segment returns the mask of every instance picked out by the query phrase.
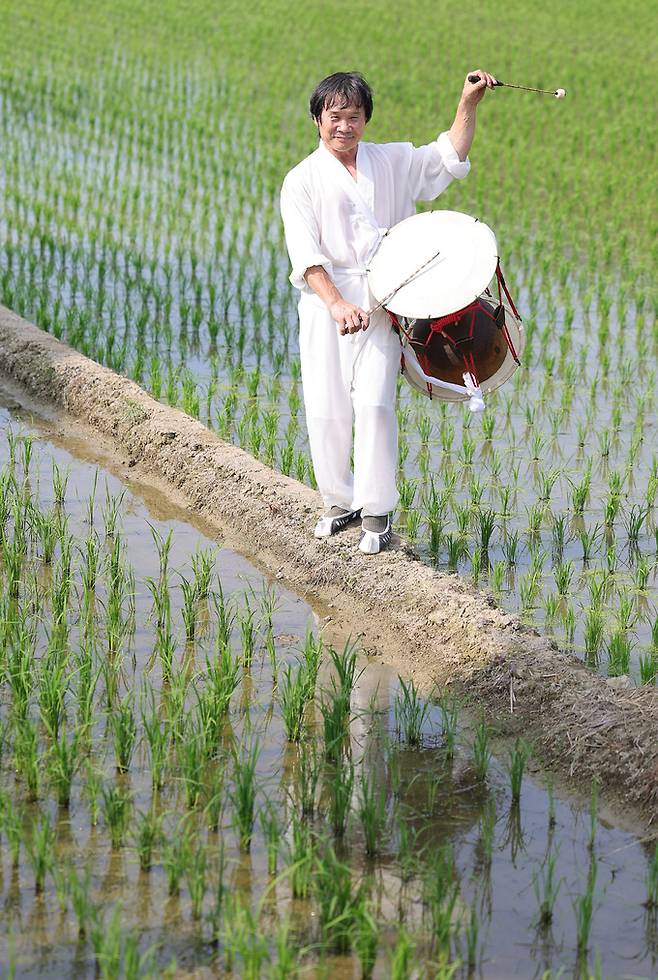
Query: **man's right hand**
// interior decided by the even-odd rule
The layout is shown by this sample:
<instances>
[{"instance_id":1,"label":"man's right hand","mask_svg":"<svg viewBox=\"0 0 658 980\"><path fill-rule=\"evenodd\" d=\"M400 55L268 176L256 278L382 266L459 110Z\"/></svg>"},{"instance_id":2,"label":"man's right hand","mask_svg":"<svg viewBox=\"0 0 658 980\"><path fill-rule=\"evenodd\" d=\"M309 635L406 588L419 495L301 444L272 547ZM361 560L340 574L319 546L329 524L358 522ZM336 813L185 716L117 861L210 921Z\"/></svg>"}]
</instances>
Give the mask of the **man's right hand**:
<instances>
[{"instance_id":1,"label":"man's right hand","mask_svg":"<svg viewBox=\"0 0 658 980\"><path fill-rule=\"evenodd\" d=\"M369 318L368 313L361 308L341 299L332 303L329 307L329 312L338 325L339 333L343 335L355 333L362 329L366 330L369 324Z\"/></svg>"}]
</instances>

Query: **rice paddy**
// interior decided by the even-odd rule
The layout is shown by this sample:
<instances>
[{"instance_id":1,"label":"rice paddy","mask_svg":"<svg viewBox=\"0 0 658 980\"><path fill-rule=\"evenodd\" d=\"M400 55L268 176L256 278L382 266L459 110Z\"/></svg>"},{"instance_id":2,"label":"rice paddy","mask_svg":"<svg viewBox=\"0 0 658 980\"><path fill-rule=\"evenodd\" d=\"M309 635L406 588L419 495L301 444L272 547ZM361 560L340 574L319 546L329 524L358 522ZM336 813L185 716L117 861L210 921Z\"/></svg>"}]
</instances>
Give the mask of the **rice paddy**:
<instances>
[{"instance_id":1,"label":"rice paddy","mask_svg":"<svg viewBox=\"0 0 658 980\"><path fill-rule=\"evenodd\" d=\"M596 783L589 798L575 803L533 776L532 746L521 740L506 746L476 712L446 693L429 702L382 665L368 664L351 644L332 646L309 607L233 553L181 521L155 496L149 505L111 474L48 440L46 432L0 409L1 546L0 775L0 958L11 975L131 977L175 975L299 976L558 976L562 967L585 976L653 975L658 957L656 858L650 845L600 819Z\"/></svg>"},{"instance_id":2,"label":"rice paddy","mask_svg":"<svg viewBox=\"0 0 658 980\"><path fill-rule=\"evenodd\" d=\"M475 214L495 229L507 282L524 318L527 346L523 366L477 419L458 407L428 402L399 383L399 506L395 525L430 565L464 574L602 673L653 686L658 671L656 386L655 233L651 192L653 92L644 75L655 51L655 14L649 4L478 7L476 31L471 8L413 0L401 25L394 4L308 5L187 2L91 4L6 1L0 11L0 302L202 422L281 472L314 486L303 415L294 307L277 201L282 175L315 146L305 100L319 76L344 67L363 70L376 91L369 139L427 141L449 126L464 72L478 64L508 80L568 91L564 103L501 89L481 107L469 179L449 189L436 205ZM0 859L0 961L17 974L136 976L195 970L244 976L449 976L655 975L657 950L658 860L652 848L599 820L596 786L588 803L571 803L534 781L531 745L503 746L470 706L420 700L415 688L322 637L308 608L240 559L177 520L159 519L110 475L78 461L5 413L0 484Z\"/></svg>"},{"instance_id":3,"label":"rice paddy","mask_svg":"<svg viewBox=\"0 0 658 980\"><path fill-rule=\"evenodd\" d=\"M355 31L371 38L365 47L345 38L342 57L366 71L378 99L370 138L426 140L449 122L465 65L500 57L499 75L568 89L565 103L501 89L483 104L469 179L445 193L439 205L475 213L496 230L506 276L524 316L528 345L523 370L492 398L481 421L452 406L429 403L400 386L399 529L430 563L468 575L504 604L552 633L596 670L654 684L657 646L655 505L658 465L654 446L656 325L652 317L652 233L649 182L636 181L631 195L615 150L654 110L640 71L650 36L636 7L621 29L618 10L551 8L551 15L512 3L502 25L496 11L479 12L486 50L462 29L465 12L418 3L407 33L391 45L392 11L385 4L375 26L365 7L349 8ZM182 408L280 471L314 485L300 391L295 309L277 207L278 188L285 171L314 147L304 100L319 71L336 67L333 43L324 29L325 9L272 4L258 12L196 1L186 5L96 7L5 5L1 36L0 300L80 350L144 385L155 397ZM427 79L421 72L433 23L446 46ZM650 141L639 138L632 147L635 173L651 170Z\"/></svg>"}]
</instances>

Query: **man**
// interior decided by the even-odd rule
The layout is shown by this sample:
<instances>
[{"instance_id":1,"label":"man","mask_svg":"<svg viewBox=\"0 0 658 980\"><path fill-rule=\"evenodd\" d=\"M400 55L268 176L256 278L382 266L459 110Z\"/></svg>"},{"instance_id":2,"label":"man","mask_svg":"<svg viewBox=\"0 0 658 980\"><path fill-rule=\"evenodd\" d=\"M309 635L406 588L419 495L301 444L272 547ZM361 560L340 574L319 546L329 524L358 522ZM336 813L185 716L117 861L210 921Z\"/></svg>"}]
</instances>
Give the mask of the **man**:
<instances>
[{"instance_id":1,"label":"man","mask_svg":"<svg viewBox=\"0 0 658 980\"><path fill-rule=\"evenodd\" d=\"M333 534L361 516L360 551L375 555L391 540L391 514L396 507L397 425L395 410L396 380L400 364L400 342L383 310L367 314L374 303L366 280L366 266L385 230L414 213L416 202L434 200L454 178L464 178L471 167L467 157L474 137L476 107L496 78L477 69L478 82L465 81L454 122L435 142L418 148L409 143L374 144L361 141L372 112L372 93L365 79L357 73L334 73L320 82L310 98L310 113L319 133L319 148L287 174L281 190L281 211L292 268L291 283L302 292L299 304L301 369L308 432L315 475L326 508L314 531L318 539ZM354 425L354 473L349 465Z\"/></svg>"}]
</instances>

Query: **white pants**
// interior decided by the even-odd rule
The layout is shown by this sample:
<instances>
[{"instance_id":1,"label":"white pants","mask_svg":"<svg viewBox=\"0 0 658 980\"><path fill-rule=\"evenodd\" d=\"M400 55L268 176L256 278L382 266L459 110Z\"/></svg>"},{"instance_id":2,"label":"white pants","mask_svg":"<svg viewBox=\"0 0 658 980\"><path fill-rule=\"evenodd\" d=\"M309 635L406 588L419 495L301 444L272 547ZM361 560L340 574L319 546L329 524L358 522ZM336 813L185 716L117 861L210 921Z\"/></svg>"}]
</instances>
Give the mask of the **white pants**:
<instances>
[{"instance_id":1,"label":"white pants","mask_svg":"<svg viewBox=\"0 0 658 980\"><path fill-rule=\"evenodd\" d=\"M396 380L400 369L400 342L383 310L374 314L366 331L342 336L323 303L317 297L303 294L299 303L300 325L300 355L306 418L315 476L326 507L336 506L353 510L361 509L364 517L392 513L398 502L396 483L397 453L397 421L395 409ZM365 283L356 281L353 288L341 280L339 287L345 299L368 308L368 297L363 295ZM350 461L354 428L354 472Z\"/></svg>"}]
</instances>

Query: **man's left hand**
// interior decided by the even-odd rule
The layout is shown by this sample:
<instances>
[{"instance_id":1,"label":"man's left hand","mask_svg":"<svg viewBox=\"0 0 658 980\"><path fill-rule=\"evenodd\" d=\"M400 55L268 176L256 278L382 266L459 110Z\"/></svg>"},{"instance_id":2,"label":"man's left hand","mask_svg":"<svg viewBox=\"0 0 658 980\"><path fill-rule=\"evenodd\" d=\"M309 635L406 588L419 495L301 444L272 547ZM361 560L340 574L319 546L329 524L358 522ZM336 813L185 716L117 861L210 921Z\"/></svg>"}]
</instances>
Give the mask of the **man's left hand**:
<instances>
[{"instance_id":1,"label":"man's left hand","mask_svg":"<svg viewBox=\"0 0 658 980\"><path fill-rule=\"evenodd\" d=\"M487 89L494 89L497 79L491 74L480 69L476 69L469 72L465 80L461 97L462 104L469 107L475 107L483 98ZM479 76L479 81L474 83L469 81L469 76Z\"/></svg>"}]
</instances>

